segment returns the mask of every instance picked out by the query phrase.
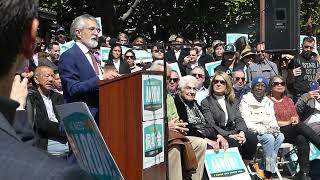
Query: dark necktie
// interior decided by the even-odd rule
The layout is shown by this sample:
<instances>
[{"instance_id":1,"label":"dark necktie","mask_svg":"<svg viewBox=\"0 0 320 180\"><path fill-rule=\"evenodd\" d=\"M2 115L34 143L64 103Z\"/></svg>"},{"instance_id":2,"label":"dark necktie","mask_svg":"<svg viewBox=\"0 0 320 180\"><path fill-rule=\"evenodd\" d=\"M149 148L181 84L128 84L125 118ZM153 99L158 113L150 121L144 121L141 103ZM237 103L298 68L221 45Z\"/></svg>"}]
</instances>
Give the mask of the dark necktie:
<instances>
[{"instance_id":1,"label":"dark necktie","mask_svg":"<svg viewBox=\"0 0 320 180\"><path fill-rule=\"evenodd\" d=\"M92 51L90 49L89 54L91 58L91 60L93 64L94 70L97 76L98 74L99 76L99 68L97 64L95 56L94 56Z\"/></svg>"}]
</instances>

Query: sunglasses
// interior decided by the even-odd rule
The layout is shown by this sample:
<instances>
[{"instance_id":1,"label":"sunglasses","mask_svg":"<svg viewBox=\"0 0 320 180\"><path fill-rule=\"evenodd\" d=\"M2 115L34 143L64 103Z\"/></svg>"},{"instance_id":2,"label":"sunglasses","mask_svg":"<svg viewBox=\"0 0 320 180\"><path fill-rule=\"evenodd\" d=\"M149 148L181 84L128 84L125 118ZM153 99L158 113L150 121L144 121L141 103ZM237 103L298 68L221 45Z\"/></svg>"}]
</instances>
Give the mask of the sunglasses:
<instances>
[{"instance_id":1,"label":"sunglasses","mask_svg":"<svg viewBox=\"0 0 320 180\"><path fill-rule=\"evenodd\" d=\"M192 74L193 77L197 77L202 78L205 76L202 74Z\"/></svg>"},{"instance_id":2,"label":"sunglasses","mask_svg":"<svg viewBox=\"0 0 320 180\"><path fill-rule=\"evenodd\" d=\"M274 83L271 85L276 86L282 85L280 86L285 86L285 82L272 82Z\"/></svg>"},{"instance_id":3,"label":"sunglasses","mask_svg":"<svg viewBox=\"0 0 320 180\"><path fill-rule=\"evenodd\" d=\"M214 78L213 82L214 84L218 84L219 83L223 85L227 84L226 83L226 81L222 80L215 80Z\"/></svg>"},{"instance_id":4,"label":"sunglasses","mask_svg":"<svg viewBox=\"0 0 320 180\"><path fill-rule=\"evenodd\" d=\"M172 80L175 84L179 79L177 78L167 78L167 79L170 83Z\"/></svg>"},{"instance_id":5,"label":"sunglasses","mask_svg":"<svg viewBox=\"0 0 320 180\"><path fill-rule=\"evenodd\" d=\"M151 52L157 53L162 52L160 53L164 53L164 50L154 50Z\"/></svg>"},{"instance_id":6,"label":"sunglasses","mask_svg":"<svg viewBox=\"0 0 320 180\"><path fill-rule=\"evenodd\" d=\"M131 58L132 59L135 57L133 56L124 56L128 59Z\"/></svg>"},{"instance_id":7,"label":"sunglasses","mask_svg":"<svg viewBox=\"0 0 320 180\"><path fill-rule=\"evenodd\" d=\"M244 76L243 78L237 77L235 77L236 81L239 81L241 79L242 81L246 81L245 80Z\"/></svg>"},{"instance_id":8,"label":"sunglasses","mask_svg":"<svg viewBox=\"0 0 320 180\"><path fill-rule=\"evenodd\" d=\"M261 50L259 51L255 51L258 53L265 53L265 50Z\"/></svg>"}]
</instances>

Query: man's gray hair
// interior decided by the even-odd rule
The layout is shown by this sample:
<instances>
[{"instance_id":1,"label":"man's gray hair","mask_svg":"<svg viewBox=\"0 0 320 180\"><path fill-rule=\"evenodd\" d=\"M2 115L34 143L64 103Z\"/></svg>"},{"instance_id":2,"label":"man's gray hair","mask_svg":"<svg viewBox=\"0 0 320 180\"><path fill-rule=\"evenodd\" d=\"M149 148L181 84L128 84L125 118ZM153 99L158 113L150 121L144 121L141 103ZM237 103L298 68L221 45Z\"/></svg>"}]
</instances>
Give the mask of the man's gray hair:
<instances>
[{"instance_id":1,"label":"man's gray hair","mask_svg":"<svg viewBox=\"0 0 320 180\"><path fill-rule=\"evenodd\" d=\"M149 70L152 71L159 71L159 67L164 67L164 61L162 60L157 60L153 62L152 62L151 66Z\"/></svg>"},{"instance_id":2,"label":"man's gray hair","mask_svg":"<svg viewBox=\"0 0 320 180\"><path fill-rule=\"evenodd\" d=\"M196 86L197 82L197 79L194 77L190 75L188 75L181 77L181 78L178 84L178 89L182 90L185 86L186 88L187 83L194 83Z\"/></svg>"},{"instance_id":3,"label":"man's gray hair","mask_svg":"<svg viewBox=\"0 0 320 180\"><path fill-rule=\"evenodd\" d=\"M72 23L70 29L70 34L73 40L77 40L76 33L77 30L81 30L85 28L86 27L85 20L92 20L96 22L97 22L95 18L95 17L92 16L88 14L84 14L82 15L81 15L75 18Z\"/></svg>"}]
</instances>

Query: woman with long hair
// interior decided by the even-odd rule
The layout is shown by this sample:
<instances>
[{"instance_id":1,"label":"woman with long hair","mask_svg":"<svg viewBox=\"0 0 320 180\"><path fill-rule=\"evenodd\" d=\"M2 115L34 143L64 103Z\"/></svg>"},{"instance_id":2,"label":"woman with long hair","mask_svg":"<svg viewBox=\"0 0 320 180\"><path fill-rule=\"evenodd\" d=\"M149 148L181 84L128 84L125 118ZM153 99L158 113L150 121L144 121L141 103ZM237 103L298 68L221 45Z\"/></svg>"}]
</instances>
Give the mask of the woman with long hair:
<instances>
[{"instance_id":1,"label":"woman with long hair","mask_svg":"<svg viewBox=\"0 0 320 180\"><path fill-rule=\"evenodd\" d=\"M119 74L124 74L131 73L131 72L130 68L128 64L122 57L122 49L120 45L119 44L115 44L117 45L112 46L109 55L109 59L106 64L107 65L114 65L114 66L117 70Z\"/></svg>"},{"instance_id":2,"label":"woman with long hair","mask_svg":"<svg viewBox=\"0 0 320 180\"><path fill-rule=\"evenodd\" d=\"M320 150L320 139L314 131L308 126L304 123L300 121L294 105L293 101L290 97L286 96L286 88L285 81L283 77L278 75L271 78L269 85L270 89L269 98L273 101L274 105L275 114L278 124L280 127L280 131L284 134L285 140L284 142L293 143L297 148L298 153L297 154L298 158L298 162L300 166L300 172L296 176L297 178L302 180L307 179L310 168L309 167L309 153L310 151L309 142L311 142Z\"/></svg>"},{"instance_id":3,"label":"woman with long hair","mask_svg":"<svg viewBox=\"0 0 320 180\"><path fill-rule=\"evenodd\" d=\"M211 84L209 88L209 96L202 101L201 106L203 110L203 114L210 124L214 127L216 131L226 139L231 147L239 147L240 152L247 165L251 159L252 160L254 156L257 144L257 139L256 135L248 131L247 127L237 107L235 96L230 77L225 72L217 71L214 75L212 79Z\"/></svg>"}]
</instances>

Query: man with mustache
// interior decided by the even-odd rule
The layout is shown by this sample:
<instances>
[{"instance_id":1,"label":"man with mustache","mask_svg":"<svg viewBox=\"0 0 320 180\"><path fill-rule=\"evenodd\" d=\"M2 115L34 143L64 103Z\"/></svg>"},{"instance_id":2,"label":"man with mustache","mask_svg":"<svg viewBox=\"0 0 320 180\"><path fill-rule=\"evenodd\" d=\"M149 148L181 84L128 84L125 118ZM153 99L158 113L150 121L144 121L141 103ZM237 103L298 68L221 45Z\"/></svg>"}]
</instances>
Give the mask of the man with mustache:
<instances>
[{"instance_id":1,"label":"man with mustache","mask_svg":"<svg viewBox=\"0 0 320 180\"><path fill-rule=\"evenodd\" d=\"M297 100L302 94L307 93L310 91L310 83L317 80L316 73L317 73L318 65L317 61L315 57L315 53L312 51L316 48L315 45L315 41L313 37L309 36L303 39L302 50L302 52L296 56L290 62L288 66L288 88L293 95L293 101L297 103Z\"/></svg>"},{"instance_id":2,"label":"man with mustache","mask_svg":"<svg viewBox=\"0 0 320 180\"><path fill-rule=\"evenodd\" d=\"M59 62L58 68L62 83L64 97L68 103L73 102L85 102L88 106L98 125L99 116L98 118L99 96L98 80L111 79L120 75L118 73L114 72L103 73L96 60L94 56L92 50L98 46L98 34L100 30L94 17L88 14L84 14L74 19L71 25L70 29L70 33L72 37L76 42L73 47L68 50L61 55Z\"/></svg>"}]
</instances>

